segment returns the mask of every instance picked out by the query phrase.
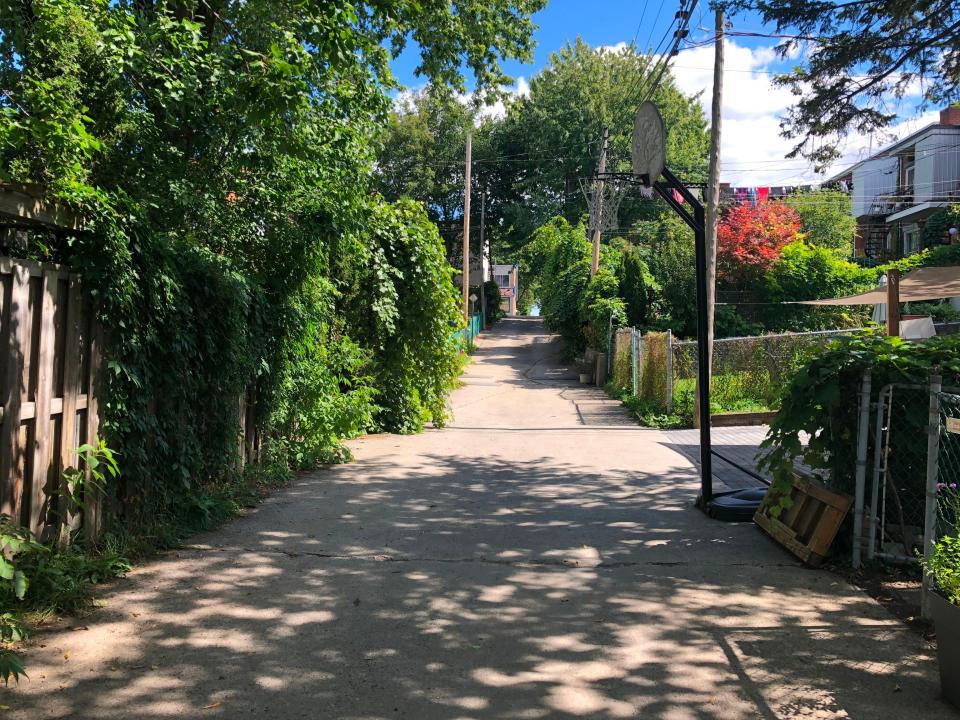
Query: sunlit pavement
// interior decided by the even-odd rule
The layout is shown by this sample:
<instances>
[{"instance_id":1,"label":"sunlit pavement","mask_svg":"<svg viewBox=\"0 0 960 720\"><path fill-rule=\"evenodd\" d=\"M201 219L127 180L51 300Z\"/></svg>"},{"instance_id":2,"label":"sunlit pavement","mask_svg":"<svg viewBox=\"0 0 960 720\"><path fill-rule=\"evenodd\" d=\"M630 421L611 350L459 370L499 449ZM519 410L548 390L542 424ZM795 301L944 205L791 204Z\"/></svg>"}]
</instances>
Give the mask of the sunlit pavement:
<instances>
[{"instance_id":1,"label":"sunlit pavement","mask_svg":"<svg viewBox=\"0 0 960 720\"><path fill-rule=\"evenodd\" d=\"M306 475L246 517L151 562L104 594L108 607L81 621L68 620L37 636L27 655L30 678L4 694L5 717L20 718L409 718L414 720L482 718L958 718L940 699L933 649L866 596L829 573L803 568L751 524L729 525L710 520L691 507L699 481L692 463L664 433L640 428L600 391L575 384L573 372L558 363L559 343L534 319L511 319L485 336L460 389L453 395L451 426L415 436L373 436L352 443L357 462Z\"/></svg>"}]
</instances>

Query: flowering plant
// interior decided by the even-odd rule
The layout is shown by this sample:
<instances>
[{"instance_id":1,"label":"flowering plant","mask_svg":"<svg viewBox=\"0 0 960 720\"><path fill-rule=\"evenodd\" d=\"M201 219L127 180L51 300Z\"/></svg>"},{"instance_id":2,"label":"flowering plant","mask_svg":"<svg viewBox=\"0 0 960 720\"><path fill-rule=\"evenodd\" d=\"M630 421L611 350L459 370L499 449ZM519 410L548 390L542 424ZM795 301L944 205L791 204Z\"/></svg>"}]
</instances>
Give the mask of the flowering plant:
<instances>
[{"instance_id":1,"label":"flowering plant","mask_svg":"<svg viewBox=\"0 0 960 720\"><path fill-rule=\"evenodd\" d=\"M957 483L937 483L939 516L946 533L936 541L929 559L921 560L924 571L931 574L939 591L954 605L960 605L960 490Z\"/></svg>"}]
</instances>

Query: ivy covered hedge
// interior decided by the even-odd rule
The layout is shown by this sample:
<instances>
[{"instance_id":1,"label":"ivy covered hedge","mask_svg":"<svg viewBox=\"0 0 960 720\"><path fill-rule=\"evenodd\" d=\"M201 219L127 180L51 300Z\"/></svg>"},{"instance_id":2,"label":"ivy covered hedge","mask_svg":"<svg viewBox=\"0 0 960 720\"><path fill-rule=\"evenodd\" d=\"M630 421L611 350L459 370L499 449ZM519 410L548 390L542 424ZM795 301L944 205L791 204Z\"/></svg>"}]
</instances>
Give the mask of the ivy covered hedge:
<instances>
[{"instance_id":1,"label":"ivy covered hedge","mask_svg":"<svg viewBox=\"0 0 960 720\"><path fill-rule=\"evenodd\" d=\"M106 331L105 433L123 468L122 506L140 518L173 517L203 510L212 493L236 471L239 396L250 389L267 459L282 467L304 467L341 457L340 440L368 429L414 433L429 421L443 423L446 394L455 382L460 358L450 338L459 321L457 294L436 228L418 203L384 201L374 190L376 148L396 86L387 64L409 36L418 39L424 76L462 91L461 67L473 71L480 91L507 82L495 58L530 57L531 14L542 0L464 2L428 9L399 0L371 3L202 2L154 0L17 0L0 6L0 180L40 185L49 197L71 205L87 218L85 231L71 236L35 235L27 254L38 259L65 262L82 274Z\"/></svg>"},{"instance_id":2,"label":"ivy covered hedge","mask_svg":"<svg viewBox=\"0 0 960 720\"><path fill-rule=\"evenodd\" d=\"M771 472L775 485L785 489L791 484L794 464L798 459L815 470L822 470L825 478L834 488L853 494L855 479L859 401L864 371L871 371L872 399L876 400L881 388L890 383L927 384L934 367L940 371L945 386L960 386L960 335L940 336L921 341L909 341L883 335L878 331L866 331L857 335L840 338L814 357L793 375L784 390L779 410L762 445L760 466ZM918 409L919 428L926 423L925 404ZM916 442L917 435L902 433L907 442ZM805 433L810 438L806 444L801 440Z\"/></svg>"}]
</instances>

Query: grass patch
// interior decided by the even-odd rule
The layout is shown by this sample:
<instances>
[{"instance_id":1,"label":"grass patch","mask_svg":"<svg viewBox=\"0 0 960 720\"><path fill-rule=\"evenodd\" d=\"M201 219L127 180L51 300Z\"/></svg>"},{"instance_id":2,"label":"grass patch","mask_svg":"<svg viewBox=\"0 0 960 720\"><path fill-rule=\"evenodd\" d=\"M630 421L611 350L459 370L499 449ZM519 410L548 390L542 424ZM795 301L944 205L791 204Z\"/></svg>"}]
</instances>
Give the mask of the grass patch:
<instances>
[{"instance_id":1,"label":"grass patch","mask_svg":"<svg viewBox=\"0 0 960 720\"><path fill-rule=\"evenodd\" d=\"M696 380L692 378L675 379L673 390L673 411L668 413L662 403L640 396L635 396L609 382L605 389L610 396L620 400L629 411L636 416L642 426L664 429L692 428L696 401ZM711 392L711 414L742 412L764 412L776 409L777 403L757 392L746 373L714 376Z\"/></svg>"}]
</instances>

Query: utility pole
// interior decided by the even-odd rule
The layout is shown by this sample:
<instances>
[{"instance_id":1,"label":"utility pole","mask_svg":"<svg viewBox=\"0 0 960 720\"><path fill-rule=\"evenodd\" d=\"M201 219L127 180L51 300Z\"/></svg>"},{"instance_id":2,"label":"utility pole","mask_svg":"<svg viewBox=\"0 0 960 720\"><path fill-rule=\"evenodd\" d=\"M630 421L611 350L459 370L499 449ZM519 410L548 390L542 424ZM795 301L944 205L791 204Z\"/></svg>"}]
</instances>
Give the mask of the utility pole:
<instances>
[{"instance_id":1,"label":"utility pole","mask_svg":"<svg viewBox=\"0 0 960 720\"><path fill-rule=\"evenodd\" d=\"M470 269L469 265L470 257L470 243L469 239L470 225L472 144L472 132L468 132L466 138L464 214L463 245L463 275L462 284L463 310L465 321L469 327L470 315L469 309L470 277Z\"/></svg>"},{"instance_id":2,"label":"utility pole","mask_svg":"<svg viewBox=\"0 0 960 720\"><path fill-rule=\"evenodd\" d=\"M596 194L594 201L596 208L594 219L593 238L593 251L591 271L591 278L595 276L598 271L599 265L600 248L601 226L603 203L604 182L603 178L606 168L606 162L607 148L609 132L607 128L604 128L598 168L598 172L599 178L596 187Z\"/></svg>"},{"instance_id":3,"label":"utility pole","mask_svg":"<svg viewBox=\"0 0 960 720\"><path fill-rule=\"evenodd\" d=\"M722 5L717 3L715 19L715 55L713 79L709 168L706 203L705 247L706 253L706 303L707 325L706 337L698 340L706 343L707 375L708 383L712 378L712 363L714 331L716 280L717 231L720 194L720 162L724 45L725 21ZM695 416L695 425L699 426L702 412L709 415L709 408L700 408L698 401Z\"/></svg>"},{"instance_id":4,"label":"utility pole","mask_svg":"<svg viewBox=\"0 0 960 720\"><path fill-rule=\"evenodd\" d=\"M486 256L485 233L485 205L486 189L484 188L481 198L480 248L481 279L480 290L481 307L482 321L482 326L485 330L487 318L485 290L486 280L486 275L483 271L484 263Z\"/></svg>"}]
</instances>

